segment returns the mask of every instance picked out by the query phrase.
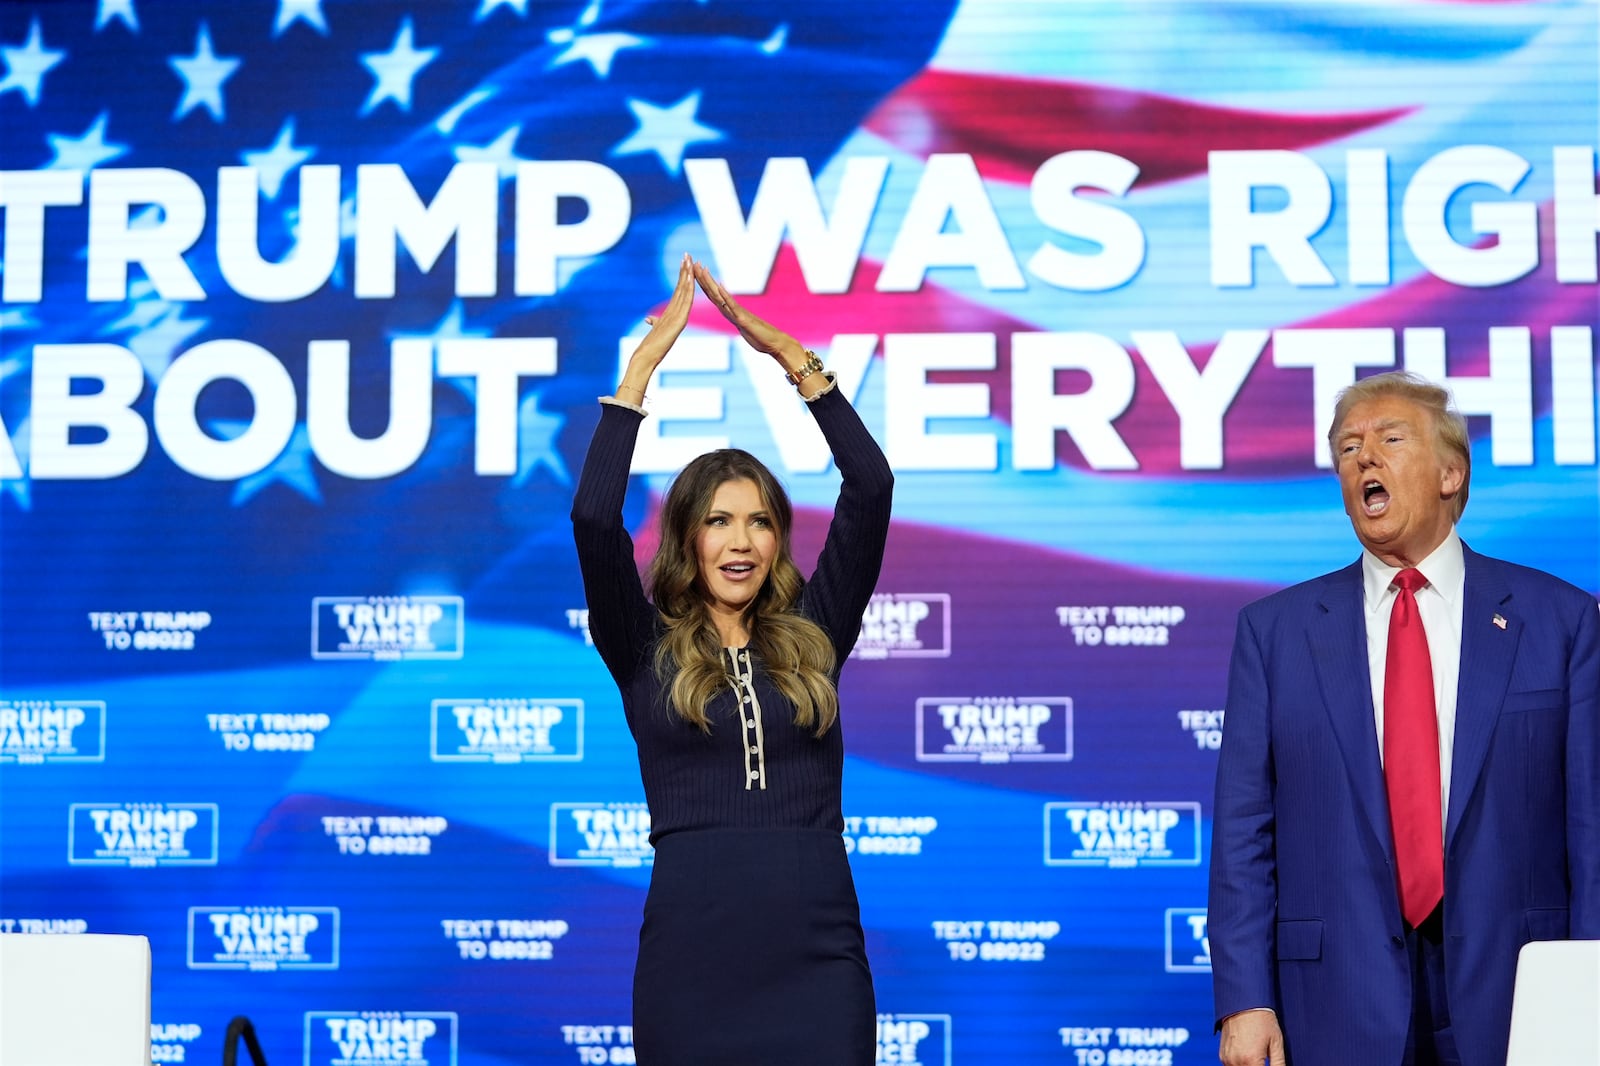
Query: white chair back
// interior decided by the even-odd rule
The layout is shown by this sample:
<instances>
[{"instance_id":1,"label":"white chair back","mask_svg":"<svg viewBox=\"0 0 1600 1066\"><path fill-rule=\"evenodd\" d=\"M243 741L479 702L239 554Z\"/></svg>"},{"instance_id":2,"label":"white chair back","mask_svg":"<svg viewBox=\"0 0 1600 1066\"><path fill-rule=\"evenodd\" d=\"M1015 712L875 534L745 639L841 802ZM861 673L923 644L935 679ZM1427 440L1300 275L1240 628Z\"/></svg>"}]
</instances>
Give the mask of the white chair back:
<instances>
[{"instance_id":1,"label":"white chair back","mask_svg":"<svg viewBox=\"0 0 1600 1066\"><path fill-rule=\"evenodd\" d=\"M150 1066L150 1009L151 957L148 939L142 936L91 934L0 934L0 1064L7 1066Z\"/></svg>"},{"instance_id":2,"label":"white chair back","mask_svg":"<svg viewBox=\"0 0 1600 1066\"><path fill-rule=\"evenodd\" d=\"M1525 944L1519 956L1507 1066L1600 1066L1600 940L1594 941L1538 941Z\"/></svg>"}]
</instances>

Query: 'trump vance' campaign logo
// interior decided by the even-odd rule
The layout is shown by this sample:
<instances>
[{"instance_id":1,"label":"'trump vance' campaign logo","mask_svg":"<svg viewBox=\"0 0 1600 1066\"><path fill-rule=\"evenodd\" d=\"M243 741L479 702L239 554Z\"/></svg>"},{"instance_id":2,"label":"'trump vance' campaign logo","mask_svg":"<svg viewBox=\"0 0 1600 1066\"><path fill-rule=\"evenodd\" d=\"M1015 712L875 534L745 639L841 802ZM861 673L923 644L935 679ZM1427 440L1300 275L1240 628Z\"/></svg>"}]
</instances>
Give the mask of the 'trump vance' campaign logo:
<instances>
[{"instance_id":1,"label":"'trump vance' campaign logo","mask_svg":"<svg viewBox=\"0 0 1600 1066\"><path fill-rule=\"evenodd\" d=\"M947 1014L881 1014L877 1014L877 1063L904 1066L952 1066L951 1016Z\"/></svg>"},{"instance_id":2,"label":"'trump vance' campaign logo","mask_svg":"<svg viewBox=\"0 0 1600 1066\"><path fill-rule=\"evenodd\" d=\"M574 762L583 760L583 700L574 699L439 699L432 701L432 762Z\"/></svg>"},{"instance_id":3,"label":"'trump vance' campaign logo","mask_svg":"<svg viewBox=\"0 0 1600 1066\"><path fill-rule=\"evenodd\" d=\"M74 803L69 806L69 865L115 865L138 866L175 865L217 865L219 809L215 803Z\"/></svg>"},{"instance_id":4,"label":"'trump vance' campaign logo","mask_svg":"<svg viewBox=\"0 0 1600 1066\"><path fill-rule=\"evenodd\" d=\"M188 908L188 969L272 970L338 970L340 913L337 907L222 906Z\"/></svg>"},{"instance_id":5,"label":"'trump vance' campaign logo","mask_svg":"<svg viewBox=\"0 0 1600 1066\"><path fill-rule=\"evenodd\" d=\"M1200 863L1200 805L1196 801L1168 802L1056 802L1044 804L1045 864L1051 866L1194 866Z\"/></svg>"},{"instance_id":6,"label":"'trump vance' campaign logo","mask_svg":"<svg viewBox=\"0 0 1600 1066\"><path fill-rule=\"evenodd\" d=\"M103 762L105 753L106 703L95 700L18 700L0 699L0 764L9 763L33 764L67 762Z\"/></svg>"},{"instance_id":7,"label":"'trump vance' campaign logo","mask_svg":"<svg viewBox=\"0 0 1600 1066\"><path fill-rule=\"evenodd\" d=\"M409 596L317 597L313 598L312 655L314 659L461 659L464 642L464 600L458 596L413 595Z\"/></svg>"},{"instance_id":8,"label":"'trump vance' campaign logo","mask_svg":"<svg viewBox=\"0 0 1600 1066\"><path fill-rule=\"evenodd\" d=\"M654 852L649 840L651 823L649 811L644 803L552 803L549 860L552 866L603 866L626 867L653 863Z\"/></svg>"},{"instance_id":9,"label":"'trump vance' campaign logo","mask_svg":"<svg viewBox=\"0 0 1600 1066\"><path fill-rule=\"evenodd\" d=\"M946 593L880 593L872 596L864 613L859 636L850 657L865 659L913 657L949 657L951 653L951 596Z\"/></svg>"},{"instance_id":10,"label":"'trump vance' campaign logo","mask_svg":"<svg viewBox=\"0 0 1600 1066\"><path fill-rule=\"evenodd\" d=\"M305 1013L304 1066L375 1066L386 1063L404 1063L408 1066L456 1066L458 1045L458 1015L454 1012L428 1011L387 1012L382 1011L341 1012L314 1011Z\"/></svg>"},{"instance_id":11,"label":"'trump vance' campaign logo","mask_svg":"<svg viewBox=\"0 0 1600 1066\"><path fill-rule=\"evenodd\" d=\"M1212 969L1207 923L1208 911L1204 908L1168 908L1165 912L1165 971L1169 972L1210 973Z\"/></svg>"},{"instance_id":12,"label":"'trump vance' campaign logo","mask_svg":"<svg viewBox=\"0 0 1600 1066\"><path fill-rule=\"evenodd\" d=\"M196 1022L152 1022L150 1029L150 1059L153 1064L181 1064L195 1060L189 1058L192 1044L202 1035L203 1027Z\"/></svg>"},{"instance_id":13,"label":"'trump vance' campaign logo","mask_svg":"<svg viewBox=\"0 0 1600 1066\"><path fill-rule=\"evenodd\" d=\"M917 699L916 710L917 761L952 761L998 763L1014 761L1066 761L1072 759L1072 700L1067 697L959 697Z\"/></svg>"}]
</instances>

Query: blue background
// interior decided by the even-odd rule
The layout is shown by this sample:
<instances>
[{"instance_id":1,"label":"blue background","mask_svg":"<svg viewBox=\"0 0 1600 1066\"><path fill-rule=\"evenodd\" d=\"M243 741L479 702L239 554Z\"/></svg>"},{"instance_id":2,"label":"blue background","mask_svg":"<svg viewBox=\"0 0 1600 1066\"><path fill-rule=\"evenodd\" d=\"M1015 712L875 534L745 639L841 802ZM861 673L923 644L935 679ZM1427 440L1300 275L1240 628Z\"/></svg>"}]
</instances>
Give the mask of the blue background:
<instances>
[{"instance_id":1,"label":"blue background","mask_svg":"<svg viewBox=\"0 0 1600 1066\"><path fill-rule=\"evenodd\" d=\"M1552 254L1552 149L1596 144L1597 6L1589 2L997 3L254 0L99 0L0 7L0 171L172 168L195 181L208 208L203 234L184 254L207 299L170 299L135 267L125 301L86 299L87 202L46 212L42 299L0 304L0 411L21 475L0 480L0 701L105 701L102 762L0 761L0 919L82 920L89 931L144 933L155 950L153 1021L198 1037L157 1039L168 1060L213 1061L229 1016L250 1014L273 1063L330 1061L325 1030L307 1044L308 1012L454 1013L461 1064L585 1062L565 1027L627 1024L632 955L649 867L552 865L552 804L638 804L643 794L614 688L571 613L584 607L565 514L601 395L614 385L619 344L664 297L683 251L715 261L682 160L725 158L747 212L770 158L803 157L829 206L850 158L890 160L848 293L811 292L789 247L750 304L826 355L835 335L980 332L999 338L995 369L936 371L932 383L988 386L988 417L931 419L927 432L993 432L1001 443L993 470L900 470L882 594L948 596L948 630L849 664L843 677L847 818L922 818L915 854L853 855L881 1014L947 1017L952 1063L1087 1062L1061 1030L1131 1026L1187 1030L1170 1063L1212 1062L1210 992L1185 915L1203 909L1214 754L1179 713L1221 710L1234 615L1246 601L1356 558L1332 474L1315 467L1312 375L1260 356L1227 412L1220 469L1184 469L1174 409L1137 352L1134 330L1172 331L1200 365L1229 329L1442 327L1454 377L1487 376L1490 327L1530 328L1531 464L1496 465L1491 419L1475 416L1473 498L1460 529L1471 545L1600 590L1600 502L1593 420L1554 421L1550 329L1600 322L1594 284L1557 282ZM149 425L157 386L186 350L222 337L259 344L283 364L299 398L292 437L264 468L233 480L204 480L181 469L157 441L120 477L57 480L29 471L37 345L122 345L146 378L133 410ZM261 201L259 245L270 258L294 243L297 165L340 165L342 198L353 205L357 165L397 162L425 202L458 162L502 164L497 295L458 296L452 247L427 271L402 251L393 298L357 298L351 225L331 278L303 300L272 304L235 295L216 266L216 167L251 165L283 182ZM969 156L1016 261L1049 243L1095 253L1037 218L1028 179L1053 154L1084 148L1120 154L1141 169L1126 197L1093 196L1137 220L1149 244L1139 272L1109 292L1069 292L1026 273L1022 288L988 288L970 266L935 266L913 293L873 288L931 152ZM393 477L347 479L319 463L305 429L307 342L351 342L350 423L368 437L387 426L391 340L554 337L559 369L519 382L515 474L474 473L474 421L488 406L467 377L435 377L426 449ZM1065 434L1054 470L1014 470L1009 437L1011 333L1072 330L1101 333L1129 351L1138 387L1116 427L1140 468L1097 470ZM1260 251L1252 287L1210 283L1207 152L1247 149L1302 152L1331 178L1334 211L1313 242L1335 283L1296 286ZM1473 144L1503 147L1532 165L1517 191L1465 188L1446 212L1456 239L1470 246L1473 203L1540 204L1540 265L1514 283L1471 289L1429 276L1399 223L1408 176L1443 150ZM554 294L514 294L515 161L590 160L613 169L631 195L627 230L604 254L564 262ZM1071 699L1070 761L919 762L918 699ZM188 967L189 907L338 907L337 970L219 971ZM1189 865L1048 865L1047 803L1200 803L1200 852ZM462 597L463 638L453 659L313 659L314 597ZM72 804L217 804L215 865L130 868L69 863ZM582 760L435 761L434 700L583 701ZM666 436L715 433L772 460L794 495L802 567L815 558L838 477L787 470L742 361L721 372L667 374L663 387L721 387L722 419L668 427ZM1391 283L1350 283L1346 151L1389 153ZM466 959L441 922L485 918L567 922L546 960ZM1056 922L1037 961L957 960L936 922ZM1079 643L1058 607L1182 607L1160 646ZM343 854L323 817L442 817L426 854ZM108 648L92 613L207 611L189 651ZM325 714L308 751L230 751L208 716ZM222 381L202 393L195 418L216 439L232 438L260 414L242 388ZM881 441L891 405L881 339L854 400ZM638 477L626 510L644 559L661 475ZM1557 463L1554 434L1587 430L1587 460ZM727 335L701 305L691 335ZM1063 393L1086 387L1082 371L1057 375ZM947 1061L931 1038L918 1061ZM426 1058L449 1061L443 1035Z\"/></svg>"}]
</instances>

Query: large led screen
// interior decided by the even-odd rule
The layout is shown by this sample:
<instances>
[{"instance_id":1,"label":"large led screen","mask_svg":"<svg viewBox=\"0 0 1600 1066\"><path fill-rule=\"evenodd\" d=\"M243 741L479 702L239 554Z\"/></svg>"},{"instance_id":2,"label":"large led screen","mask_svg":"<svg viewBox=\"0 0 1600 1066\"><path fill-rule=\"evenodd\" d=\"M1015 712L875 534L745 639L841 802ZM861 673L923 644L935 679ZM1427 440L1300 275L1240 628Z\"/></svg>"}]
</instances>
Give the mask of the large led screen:
<instances>
[{"instance_id":1,"label":"large led screen","mask_svg":"<svg viewBox=\"0 0 1600 1066\"><path fill-rule=\"evenodd\" d=\"M13 0L0 8L0 931L142 933L152 941L155 1061L217 1062L228 1018L249 1015L274 1066L420 1060L434 1066L632 1063L629 981L653 852L635 755L612 680L591 646L567 511L603 396L688 252L825 360L895 468L894 520L881 579L842 681L846 828L876 987L881 1063L1174 1066L1215 1061L1204 884L1234 616L1244 603L1357 558L1324 441L1334 393L1362 375L1403 367L1450 385L1473 430L1472 498L1459 527L1469 545L1600 591L1600 492L1596 456L1598 10L1595 2L867 0ZM703 301L652 388L625 513L643 564L669 476L696 453L730 443L765 458L794 496L801 568L814 562L839 483L820 436L790 386Z\"/></svg>"}]
</instances>

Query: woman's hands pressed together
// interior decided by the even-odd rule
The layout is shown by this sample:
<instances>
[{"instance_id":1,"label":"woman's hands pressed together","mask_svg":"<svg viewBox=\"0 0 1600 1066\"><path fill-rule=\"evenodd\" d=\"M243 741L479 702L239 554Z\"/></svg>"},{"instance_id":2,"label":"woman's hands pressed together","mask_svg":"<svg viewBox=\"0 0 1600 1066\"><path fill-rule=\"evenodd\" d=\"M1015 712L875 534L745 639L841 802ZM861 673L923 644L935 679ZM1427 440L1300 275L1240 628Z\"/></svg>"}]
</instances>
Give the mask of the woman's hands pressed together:
<instances>
[{"instance_id":1,"label":"woman's hands pressed together","mask_svg":"<svg viewBox=\"0 0 1600 1066\"><path fill-rule=\"evenodd\" d=\"M659 316L647 316L645 320L651 327L632 355L622 380L616 388L615 398L626 403L642 405L649 380L687 324L694 295L693 261L686 253L681 261L677 281L671 296Z\"/></svg>"},{"instance_id":2,"label":"woman's hands pressed together","mask_svg":"<svg viewBox=\"0 0 1600 1066\"><path fill-rule=\"evenodd\" d=\"M772 356L791 380L810 363L810 368L796 383L801 396L809 398L827 387L827 378L822 374L810 372L821 364L794 337L742 307L713 276L707 267L686 254L680 263L678 278L671 296L659 316L647 316L645 320L651 327L635 350L614 395L618 401L642 406L650 379L686 326L693 301L696 284L752 348Z\"/></svg>"}]
</instances>

